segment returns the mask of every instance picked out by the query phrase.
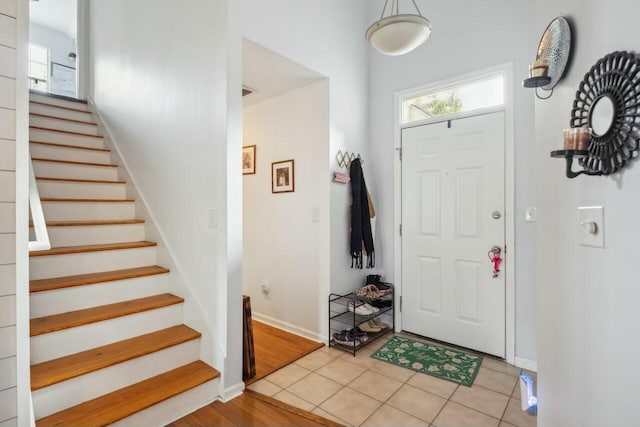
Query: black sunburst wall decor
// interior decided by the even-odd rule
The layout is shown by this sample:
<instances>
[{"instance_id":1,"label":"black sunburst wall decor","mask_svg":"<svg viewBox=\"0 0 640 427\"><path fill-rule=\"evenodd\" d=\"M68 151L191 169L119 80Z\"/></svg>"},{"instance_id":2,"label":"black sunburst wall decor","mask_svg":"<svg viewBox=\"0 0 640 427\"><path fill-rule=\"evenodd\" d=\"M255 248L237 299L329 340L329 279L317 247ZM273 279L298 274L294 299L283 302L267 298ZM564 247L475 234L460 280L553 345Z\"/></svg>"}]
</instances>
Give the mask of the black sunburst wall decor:
<instances>
[{"instance_id":1,"label":"black sunburst wall decor","mask_svg":"<svg viewBox=\"0 0 640 427\"><path fill-rule=\"evenodd\" d=\"M607 175L617 171L625 165L627 161L637 156L640 138L640 60L633 53L622 51L608 54L596 63L585 76L578 89L571 114L571 127L592 127L592 120L593 108L602 98L609 97L613 103L613 120L607 131L600 135L594 132L588 148L589 155L581 160L581 165L587 170Z\"/></svg>"}]
</instances>

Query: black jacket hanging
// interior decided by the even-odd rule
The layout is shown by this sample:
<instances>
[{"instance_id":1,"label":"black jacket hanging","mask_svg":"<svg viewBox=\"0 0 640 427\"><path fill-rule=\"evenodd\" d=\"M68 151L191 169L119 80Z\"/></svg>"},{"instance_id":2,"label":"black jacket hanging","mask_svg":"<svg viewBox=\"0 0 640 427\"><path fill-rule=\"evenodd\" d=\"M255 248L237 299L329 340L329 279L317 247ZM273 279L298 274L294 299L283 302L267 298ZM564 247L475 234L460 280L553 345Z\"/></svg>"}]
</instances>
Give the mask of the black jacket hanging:
<instances>
[{"instance_id":1,"label":"black jacket hanging","mask_svg":"<svg viewBox=\"0 0 640 427\"><path fill-rule=\"evenodd\" d=\"M367 268L372 268L375 266L374 245L371 227L367 190L361 165L360 159L357 158L351 162L350 172L352 195L351 220L350 251L352 259L352 267L363 269L363 245L367 255Z\"/></svg>"}]
</instances>

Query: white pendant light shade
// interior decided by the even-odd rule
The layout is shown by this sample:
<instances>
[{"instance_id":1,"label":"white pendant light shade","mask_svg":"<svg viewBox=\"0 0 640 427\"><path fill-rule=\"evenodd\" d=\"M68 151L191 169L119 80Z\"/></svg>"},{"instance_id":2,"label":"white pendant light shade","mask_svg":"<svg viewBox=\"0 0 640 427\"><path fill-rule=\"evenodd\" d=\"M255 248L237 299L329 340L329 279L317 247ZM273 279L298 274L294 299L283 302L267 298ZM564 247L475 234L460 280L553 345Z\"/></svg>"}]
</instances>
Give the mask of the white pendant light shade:
<instances>
[{"instance_id":1,"label":"white pendant light shade","mask_svg":"<svg viewBox=\"0 0 640 427\"><path fill-rule=\"evenodd\" d=\"M400 14L400 0L391 0L390 16L384 17L390 0L385 0L385 2L380 19L372 24L366 32L366 39L375 49L384 54L394 56L402 55L410 52L425 42L429 37L431 33L431 26L430 22L427 18L423 17L417 5L416 0L411 0L418 14Z\"/></svg>"},{"instance_id":2,"label":"white pendant light shade","mask_svg":"<svg viewBox=\"0 0 640 427\"><path fill-rule=\"evenodd\" d=\"M431 25L428 19L418 15L401 14L403 15L395 15L384 18L376 22L367 30L366 39L375 49L384 54L393 56L402 55L410 52L425 42L431 34Z\"/></svg>"}]
</instances>

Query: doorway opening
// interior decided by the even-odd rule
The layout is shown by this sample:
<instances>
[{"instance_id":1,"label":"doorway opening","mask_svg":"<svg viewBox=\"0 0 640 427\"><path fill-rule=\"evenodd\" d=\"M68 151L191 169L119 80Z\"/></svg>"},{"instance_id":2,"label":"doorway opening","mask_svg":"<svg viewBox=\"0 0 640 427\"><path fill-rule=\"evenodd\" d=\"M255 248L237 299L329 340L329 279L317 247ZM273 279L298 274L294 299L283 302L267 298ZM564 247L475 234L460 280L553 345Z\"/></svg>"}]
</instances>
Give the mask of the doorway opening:
<instances>
[{"instance_id":1,"label":"doorway opening","mask_svg":"<svg viewBox=\"0 0 640 427\"><path fill-rule=\"evenodd\" d=\"M511 66L507 65L396 94L397 129L396 146L401 153L395 164L396 188L396 222L403 235L396 236L396 281L400 285L403 302L400 329L507 359L512 364L514 360L514 315L513 232L514 228L513 135L512 95L510 90ZM494 274L494 265L490 259L494 249L500 251L500 271Z\"/></svg>"},{"instance_id":2,"label":"doorway opening","mask_svg":"<svg viewBox=\"0 0 640 427\"><path fill-rule=\"evenodd\" d=\"M72 98L81 98L79 83L79 27L84 26L84 21L80 22L79 18L82 14L83 6L83 0L40 0L30 1L29 58L28 77L30 90L36 93Z\"/></svg>"},{"instance_id":3,"label":"doorway opening","mask_svg":"<svg viewBox=\"0 0 640 427\"><path fill-rule=\"evenodd\" d=\"M322 315L320 307L327 293L321 277L328 277L328 272L323 271L328 254L329 202L329 83L324 76L249 40L244 40L243 47L243 255L243 294L250 298L255 349L256 376L245 382L251 382L281 368L321 346Z\"/></svg>"}]
</instances>

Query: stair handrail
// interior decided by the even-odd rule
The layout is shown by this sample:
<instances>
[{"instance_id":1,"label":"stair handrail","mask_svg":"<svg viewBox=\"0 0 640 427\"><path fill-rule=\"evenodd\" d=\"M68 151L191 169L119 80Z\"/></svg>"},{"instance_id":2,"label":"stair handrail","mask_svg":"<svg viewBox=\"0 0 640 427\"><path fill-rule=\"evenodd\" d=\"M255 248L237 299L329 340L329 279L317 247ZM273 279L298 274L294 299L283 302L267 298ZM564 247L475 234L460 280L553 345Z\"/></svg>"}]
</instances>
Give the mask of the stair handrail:
<instances>
[{"instance_id":1,"label":"stair handrail","mask_svg":"<svg viewBox=\"0 0 640 427\"><path fill-rule=\"evenodd\" d=\"M33 166L33 163L30 155L29 162L29 200L30 208L35 234L35 241L30 240L28 244L29 252L46 250L50 250L51 246L43 211L42 204L38 189Z\"/></svg>"}]
</instances>

